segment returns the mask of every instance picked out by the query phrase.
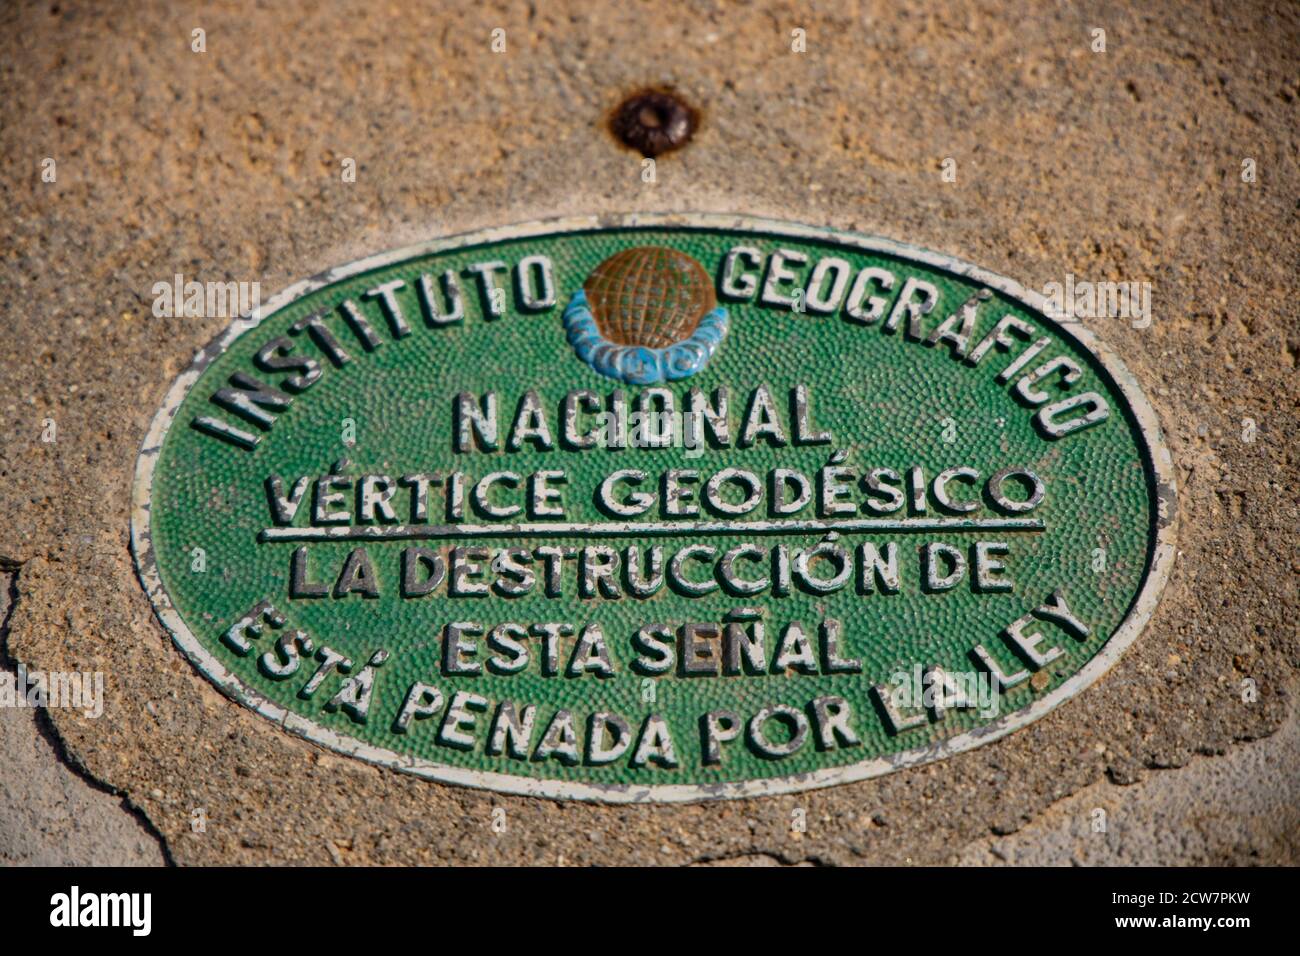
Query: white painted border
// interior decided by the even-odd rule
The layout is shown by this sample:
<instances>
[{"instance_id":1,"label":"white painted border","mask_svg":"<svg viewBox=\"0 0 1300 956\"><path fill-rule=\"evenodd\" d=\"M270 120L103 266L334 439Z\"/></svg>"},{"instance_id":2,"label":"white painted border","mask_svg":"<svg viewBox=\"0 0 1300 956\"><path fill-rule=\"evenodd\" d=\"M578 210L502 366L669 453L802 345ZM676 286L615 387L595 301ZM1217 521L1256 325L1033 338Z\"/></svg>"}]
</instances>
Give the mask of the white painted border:
<instances>
[{"instance_id":1,"label":"white painted border","mask_svg":"<svg viewBox=\"0 0 1300 956\"><path fill-rule=\"evenodd\" d=\"M889 240L747 216L647 213L560 218L494 228L430 241L349 263L288 287L247 318L241 318L196 355L192 365L173 383L142 444L132 491L131 541L138 574L159 618L183 653L225 694L300 737L347 755L437 781L519 795L612 803L681 802L774 795L858 781L943 758L997 739L1037 719L1093 683L1112 666L1150 620L1171 570L1176 529L1175 474L1154 411L1117 355L1077 322L1048 319L1043 295L963 261ZM980 283L1020 301L1096 356L1136 418L1156 484L1157 537L1147 574L1134 605L1111 637L1086 665L1053 692L992 723L927 746L850 765L785 777L710 785L604 785L533 778L457 768L395 753L331 731L279 706L239 680L197 640L165 594L155 560L150 524L152 480L159 451L182 401L205 368L239 336L282 308L327 284L406 260L469 245L582 231L630 227L706 229L763 234L828 242L916 262Z\"/></svg>"}]
</instances>

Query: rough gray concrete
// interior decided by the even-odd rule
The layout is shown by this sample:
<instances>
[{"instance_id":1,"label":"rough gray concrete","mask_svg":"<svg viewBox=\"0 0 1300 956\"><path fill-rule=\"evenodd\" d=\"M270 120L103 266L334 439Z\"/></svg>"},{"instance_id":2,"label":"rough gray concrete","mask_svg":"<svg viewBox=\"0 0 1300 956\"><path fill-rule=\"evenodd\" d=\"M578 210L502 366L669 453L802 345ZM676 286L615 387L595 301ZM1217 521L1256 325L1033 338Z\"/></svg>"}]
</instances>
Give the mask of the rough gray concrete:
<instances>
[{"instance_id":1,"label":"rough gray concrete","mask_svg":"<svg viewBox=\"0 0 1300 956\"><path fill-rule=\"evenodd\" d=\"M1101 780L1059 803L1019 831L1006 837L992 835L969 845L957 856L961 865L1154 865L1222 865L1226 863L1285 863L1300 859L1300 714L1293 712L1275 735L1235 747L1223 757L1197 757L1184 767L1164 771L1126 788Z\"/></svg>"},{"instance_id":2,"label":"rough gray concrete","mask_svg":"<svg viewBox=\"0 0 1300 956\"><path fill-rule=\"evenodd\" d=\"M76 866L81 865L125 866L162 865L165 859L159 839L147 829L118 796L114 796L71 769L57 739L42 727L40 714L31 708L0 708L0 804L0 865ZM12 575L0 572L0 671L14 675L16 669L3 651L12 591Z\"/></svg>"},{"instance_id":3,"label":"rough gray concrete","mask_svg":"<svg viewBox=\"0 0 1300 956\"><path fill-rule=\"evenodd\" d=\"M1198 823L1218 835L1185 842L1160 834L1161 819L1186 828L1193 815L1147 793L1202 785L1195 768L1238 759L1282 728L1297 691L1297 407L1300 101L1300 8L1286 2L1152 4L866 3L638 4L333 3L305 6L220 1L191 7L160 2L6 5L0 13L0 156L0 514L0 564L19 570L8 652L36 668L105 671L110 688L103 718L51 711L48 724L68 755L148 818L178 863L424 863L957 862L1014 833L1003 853L1060 855L1069 798L1135 801L1125 860L1296 862L1293 817L1237 812L1294 793L1274 774L1248 783L1253 803L1216 789ZM1036 724L988 747L877 780L790 797L681 807L595 807L513 798L431 784L321 752L221 698L169 644L134 577L127 541L130 480L141 438L168 385L225 321L153 318L149 288L179 271L197 279L259 281L267 294L324 268L428 237L551 215L636 210L738 211L873 233L959 256L1037 288L1066 276L1154 283L1152 327L1101 320L1088 324L1124 357L1156 407L1179 473L1181 525L1175 573L1153 622L1107 678ZM601 123L621 94L648 83L673 85L704 113L696 142L659 162L657 183L642 182L640 158L614 145ZM3 814L29 828L20 845L59 830L60 787ZM5 791L51 761L44 755L4 765ZM507 29L508 53L489 52L494 27ZM342 158L357 158L357 182L340 182ZM808 53L790 52L794 27L807 30ZM808 833L790 832L793 808L807 811ZM507 808L508 831L491 831L492 808ZM206 29L207 53L191 53L192 29ZM1107 52L1089 49L1095 27L1107 29ZM41 181L42 159L57 160L57 181ZM939 178L946 157L958 161L956 183ZM206 833L190 830L194 809L206 810ZM1256 182L1241 181L1243 159L1256 161ZM1256 681L1258 700L1242 701L1243 679Z\"/></svg>"}]
</instances>

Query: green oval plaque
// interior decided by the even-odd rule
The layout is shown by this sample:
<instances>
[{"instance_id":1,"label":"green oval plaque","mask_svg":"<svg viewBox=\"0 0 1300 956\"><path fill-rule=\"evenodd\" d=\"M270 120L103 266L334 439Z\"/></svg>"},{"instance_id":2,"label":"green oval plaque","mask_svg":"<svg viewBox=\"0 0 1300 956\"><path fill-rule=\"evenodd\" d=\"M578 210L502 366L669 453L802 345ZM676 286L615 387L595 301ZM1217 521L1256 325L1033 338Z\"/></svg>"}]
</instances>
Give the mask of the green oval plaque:
<instances>
[{"instance_id":1,"label":"green oval plaque","mask_svg":"<svg viewBox=\"0 0 1300 956\"><path fill-rule=\"evenodd\" d=\"M638 215L543 222L455 237L353 263L292 287L212 343L173 386L143 445L134 491L133 546L142 581L177 646L225 693L302 737L360 758L442 781L531 795L611 801L681 800L771 794L856 780L977 746L1036 719L1098 678L1148 620L1172 562L1173 474L1152 411L1116 357L1076 323L1052 321L1040 295L953 259L887 241L781 223L718 215Z\"/></svg>"}]
</instances>

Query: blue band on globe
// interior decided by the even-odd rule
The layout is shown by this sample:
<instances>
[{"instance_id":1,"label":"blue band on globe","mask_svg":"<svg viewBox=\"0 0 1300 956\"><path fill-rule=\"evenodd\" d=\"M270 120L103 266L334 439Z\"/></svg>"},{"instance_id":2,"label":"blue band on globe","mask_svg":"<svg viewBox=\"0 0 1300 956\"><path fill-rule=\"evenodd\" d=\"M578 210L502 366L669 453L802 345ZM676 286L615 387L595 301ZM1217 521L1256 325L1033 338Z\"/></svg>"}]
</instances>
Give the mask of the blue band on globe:
<instances>
[{"instance_id":1,"label":"blue band on globe","mask_svg":"<svg viewBox=\"0 0 1300 956\"><path fill-rule=\"evenodd\" d=\"M562 315L568 341L579 358L599 374L633 385L647 385L686 378L703 369L727 333L729 321L725 308L717 307L704 316L690 337L662 348L617 344L608 340L600 331L588 303L585 291L579 290L573 296Z\"/></svg>"}]
</instances>

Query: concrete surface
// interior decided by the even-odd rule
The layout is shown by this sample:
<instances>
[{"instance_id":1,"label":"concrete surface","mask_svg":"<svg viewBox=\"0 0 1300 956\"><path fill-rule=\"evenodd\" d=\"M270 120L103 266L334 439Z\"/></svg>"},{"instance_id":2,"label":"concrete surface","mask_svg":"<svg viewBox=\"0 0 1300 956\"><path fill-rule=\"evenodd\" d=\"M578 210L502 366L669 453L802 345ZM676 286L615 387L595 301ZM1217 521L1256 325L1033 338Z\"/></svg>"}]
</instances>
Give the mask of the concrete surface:
<instances>
[{"instance_id":1,"label":"concrete surface","mask_svg":"<svg viewBox=\"0 0 1300 956\"><path fill-rule=\"evenodd\" d=\"M143 818L176 863L614 863L1297 862L1296 820L1295 793L1294 701L1297 684L1297 405L1300 105L1300 9L1290 3L982 3L526 4L41 3L0 10L0 156L0 514L0 565L17 576L5 661L51 670L102 670L108 683L103 717L51 709L46 724L58 747L43 749L28 711L4 715L0 861L160 858ZM439 234L566 213L685 209L746 212L883 235L961 257L1036 287L1065 277L1153 282L1154 324L1142 330L1105 318L1087 323L1123 356L1157 409L1180 476L1180 557L1153 624L1102 682L1024 731L968 754L873 781L789 797L669 808L566 805L438 786L322 752L226 701L170 646L135 579L127 543L129 485L140 440L168 385L226 320L153 318L151 285L178 272L202 280L260 281L264 295L332 265ZM703 112L694 143L659 161L657 183L642 182L640 157L614 145L601 122L621 94L646 84L672 84ZM1093 842L1078 828L1096 806L1107 810L1108 832ZM808 53L791 53L791 29L807 30ZM490 32L506 29L507 53L490 53ZM75 763L95 786L83 786L55 761ZM341 182L340 163L357 159L357 182ZM808 832L791 832L793 809L806 810ZM491 830L493 807L507 809L505 833ZM191 52L193 29L206 30L206 53ZM1092 29L1106 29L1106 52L1092 52ZM955 184L939 177L947 157L958 161ZM42 182L43 159L56 160L57 181ZM1256 182L1241 181L1244 159L1255 160Z\"/></svg>"},{"instance_id":2,"label":"concrete surface","mask_svg":"<svg viewBox=\"0 0 1300 956\"><path fill-rule=\"evenodd\" d=\"M1300 721L1294 711L1275 735L1232 748L1224 757L1197 757L1184 767L1167 770L1126 788L1100 780L1054 806L1016 833L1003 837L994 834L970 844L957 856L960 865L1199 865L1233 863L1286 864L1300 859Z\"/></svg>"},{"instance_id":3,"label":"concrete surface","mask_svg":"<svg viewBox=\"0 0 1300 956\"><path fill-rule=\"evenodd\" d=\"M48 730L48 718L36 709L0 707L0 818L0 865L74 866L79 865L125 866L162 865L166 860L160 840L124 802L70 767L70 760L57 737ZM14 663L6 658L3 646L14 589L11 574L0 573L0 672L16 676Z\"/></svg>"}]
</instances>

